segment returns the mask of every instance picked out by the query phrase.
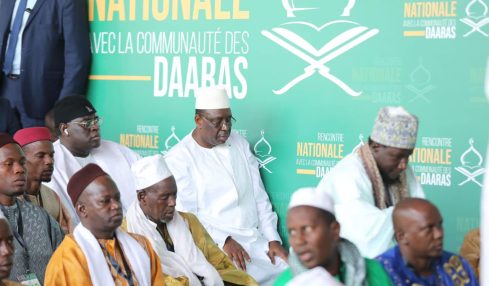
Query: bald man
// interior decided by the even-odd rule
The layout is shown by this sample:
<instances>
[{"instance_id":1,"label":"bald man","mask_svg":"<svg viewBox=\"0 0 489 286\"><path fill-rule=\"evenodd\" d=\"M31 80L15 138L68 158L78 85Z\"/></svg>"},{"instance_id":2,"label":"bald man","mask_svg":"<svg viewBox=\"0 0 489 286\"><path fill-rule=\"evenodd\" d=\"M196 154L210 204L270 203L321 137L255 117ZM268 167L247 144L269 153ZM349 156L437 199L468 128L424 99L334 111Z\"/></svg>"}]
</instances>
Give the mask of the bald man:
<instances>
[{"instance_id":1,"label":"bald man","mask_svg":"<svg viewBox=\"0 0 489 286\"><path fill-rule=\"evenodd\" d=\"M442 223L442 217L437 207L425 199L409 198L403 200L397 204L393 212L393 222L395 235L398 245L377 257L389 274L395 285L443 285L447 286L454 285L480 285L472 269L466 260L459 256L443 250L443 241L444 233Z\"/></svg>"}]
</instances>

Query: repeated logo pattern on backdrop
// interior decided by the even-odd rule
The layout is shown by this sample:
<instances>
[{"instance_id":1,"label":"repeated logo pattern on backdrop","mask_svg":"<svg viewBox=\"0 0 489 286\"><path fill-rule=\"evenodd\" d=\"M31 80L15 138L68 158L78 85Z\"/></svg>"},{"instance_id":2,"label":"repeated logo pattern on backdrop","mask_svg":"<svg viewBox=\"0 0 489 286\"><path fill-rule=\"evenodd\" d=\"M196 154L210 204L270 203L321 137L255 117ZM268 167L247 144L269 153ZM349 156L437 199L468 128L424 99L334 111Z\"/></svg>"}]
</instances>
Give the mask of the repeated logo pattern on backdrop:
<instances>
[{"instance_id":1,"label":"repeated logo pattern on backdrop","mask_svg":"<svg viewBox=\"0 0 489 286\"><path fill-rule=\"evenodd\" d=\"M420 118L420 126L417 146L411 157L411 164L428 197L439 206L444 216L447 249L457 251L465 233L479 224L479 204L480 188L485 170L485 154L487 139L488 106L483 91L486 61L489 56L489 0L410 0L396 1L374 0L341 0L335 1L313 0L195 0L88 0L93 60L89 96L106 122L102 128L104 138L119 142L135 150L142 155L165 154L194 128L194 92L198 87L217 84L225 86L229 93L233 115L237 120L232 129L246 138L256 158L269 195L280 219L280 233L286 240L285 217L290 194L299 187L316 185L343 158L367 142L378 108L387 105L402 105Z\"/></svg>"}]
</instances>

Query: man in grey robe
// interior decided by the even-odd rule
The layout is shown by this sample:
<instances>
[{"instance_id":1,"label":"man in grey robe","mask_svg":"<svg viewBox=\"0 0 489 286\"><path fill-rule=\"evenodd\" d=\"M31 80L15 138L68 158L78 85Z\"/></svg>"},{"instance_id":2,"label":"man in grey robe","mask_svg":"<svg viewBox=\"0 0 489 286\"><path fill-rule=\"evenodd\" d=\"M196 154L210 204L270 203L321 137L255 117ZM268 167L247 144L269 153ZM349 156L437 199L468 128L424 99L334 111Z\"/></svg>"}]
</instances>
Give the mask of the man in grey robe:
<instances>
[{"instance_id":1,"label":"man in grey robe","mask_svg":"<svg viewBox=\"0 0 489 286\"><path fill-rule=\"evenodd\" d=\"M14 236L14 246L15 250L12 270L8 279L14 281L28 283L37 282L43 286L45 270L49 260L54 251L61 242L64 235L58 223L43 209L28 202L19 200L15 197L22 195L26 188L26 178L25 157L23 152L19 145L15 142L11 136L5 133L0 133L0 207L7 219Z\"/></svg>"}]
</instances>

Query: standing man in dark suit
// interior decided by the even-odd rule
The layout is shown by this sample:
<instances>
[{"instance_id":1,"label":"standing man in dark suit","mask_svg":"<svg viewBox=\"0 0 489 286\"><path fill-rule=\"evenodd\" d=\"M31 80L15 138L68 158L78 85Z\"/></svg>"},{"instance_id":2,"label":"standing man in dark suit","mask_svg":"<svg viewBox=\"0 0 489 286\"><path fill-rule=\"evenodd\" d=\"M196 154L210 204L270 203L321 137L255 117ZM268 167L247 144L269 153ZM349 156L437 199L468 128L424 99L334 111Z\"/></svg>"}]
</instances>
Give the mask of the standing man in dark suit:
<instances>
[{"instance_id":1,"label":"standing man in dark suit","mask_svg":"<svg viewBox=\"0 0 489 286\"><path fill-rule=\"evenodd\" d=\"M54 106L55 102L61 98L74 94L86 94L91 55L90 50L87 4L85 0L0 0L0 96L8 99L13 108L18 111L23 127L38 126L44 126L44 115Z\"/></svg>"}]
</instances>

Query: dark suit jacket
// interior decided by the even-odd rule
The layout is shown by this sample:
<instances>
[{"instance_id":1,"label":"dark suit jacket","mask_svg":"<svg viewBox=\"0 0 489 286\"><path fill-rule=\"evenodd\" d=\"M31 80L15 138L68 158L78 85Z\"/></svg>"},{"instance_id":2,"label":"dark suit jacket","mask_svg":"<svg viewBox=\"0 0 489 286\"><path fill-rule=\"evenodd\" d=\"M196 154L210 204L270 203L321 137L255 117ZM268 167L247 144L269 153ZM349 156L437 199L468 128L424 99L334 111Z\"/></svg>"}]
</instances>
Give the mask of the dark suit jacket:
<instances>
[{"instance_id":1,"label":"dark suit jacket","mask_svg":"<svg viewBox=\"0 0 489 286\"><path fill-rule=\"evenodd\" d=\"M87 0L37 0L24 29L22 40L21 67L21 75L22 95L27 113L30 117L43 118L48 110L50 110L58 99L75 94L86 94L89 69L91 60L87 6ZM3 69L5 54L15 0L0 0L0 64Z\"/></svg>"},{"instance_id":2,"label":"dark suit jacket","mask_svg":"<svg viewBox=\"0 0 489 286\"><path fill-rule=\"evenodd\" d=\"M15 114L13 109L12 109L8 100L3 98L0 98L0 132L8 133L9 134L13 136L15 132L19 130L20 128L20 124L18 120L17 115Z\"/></svg>"}]
</instances>

